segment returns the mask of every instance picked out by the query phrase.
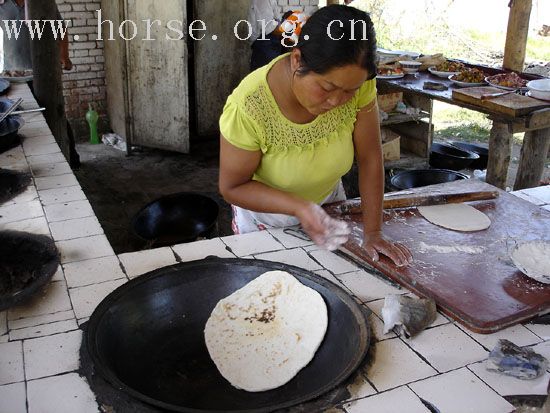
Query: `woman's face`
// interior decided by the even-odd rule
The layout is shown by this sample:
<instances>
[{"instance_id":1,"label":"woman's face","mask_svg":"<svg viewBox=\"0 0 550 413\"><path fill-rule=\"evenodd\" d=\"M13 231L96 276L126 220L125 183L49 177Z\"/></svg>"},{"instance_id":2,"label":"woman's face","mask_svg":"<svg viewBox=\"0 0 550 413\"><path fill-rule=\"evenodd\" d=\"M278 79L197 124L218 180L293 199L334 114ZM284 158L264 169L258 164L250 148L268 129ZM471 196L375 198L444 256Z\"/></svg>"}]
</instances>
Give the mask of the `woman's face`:
<instances>
[{"instance_id":1,"label":"woman's face","mask_svg":"<svg viewBox=\"0 0 550 413\"><path fill-rule=\"evenodd\" d=\"M319 74L312 72L303 75L295 74L293 79L292 86L293 91L299 103L310 113L314 115L320 115L348 102L367 79L369 74L365 69L356 64L352 64L332 69L324 74ZM299 55L294 57L296 50L292 53L291 60L291 64L292 74L299 66Z\"/></svg>"}]
</instances>

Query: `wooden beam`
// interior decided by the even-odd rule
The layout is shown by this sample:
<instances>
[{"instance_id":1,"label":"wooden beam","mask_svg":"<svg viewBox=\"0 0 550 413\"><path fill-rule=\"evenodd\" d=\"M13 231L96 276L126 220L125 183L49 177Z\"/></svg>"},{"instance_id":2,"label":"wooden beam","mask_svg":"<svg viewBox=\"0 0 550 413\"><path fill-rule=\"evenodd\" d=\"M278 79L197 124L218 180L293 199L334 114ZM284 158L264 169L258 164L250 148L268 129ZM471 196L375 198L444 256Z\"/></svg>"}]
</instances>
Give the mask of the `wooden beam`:
<instances>
[{"instance_id":1,"label":"wooden beam","mask_svg":"<svg viewBox=\"0 0 550 413\"><path fill-rule=\"evenodd\" d=\"M532 0L510 0L510 11L508 23L506 40L504 54L503 67L510 70L522 72L524 66L529 26L530 15L532 7Z\"/></svg>"},{"instance_id":2,"label":"wooden beam","mask_svg":"<svg viewBox=\"0 0 550 413\"><path fill-rule=\"evenodd\" d=\"M44 113L46 121L63 153L71 167L78 167L79 159L75 149L74 139L70 133L64 107L64 103L59 41L55 39L49 25L45 25L45 29L40 39L36 38L31 41L31 49L33 65L33 91L38 104L46 109ZM55 0L27 0L29 20L57 20L57 6Z\"/></svg>"},{"instance_id":3,"label":"wooden beam","mask_svg":"<svg viewBox=\"0 0 550 413\"><path fill-rule=\"evenodd\" d=\"M493 122L489 143L489 152L487 172L486 182L504 190L505 190L508 173L508 169L511 156L512 144L512 135L509 131L508 124Z\"/></svg>"},{"instance_id":4,"label":"wooden beam","mask_svg":"<svg viewBox=\"0 0 550 413\"><path fill-rule=\"evenodd\" d=\"M519 160L518 171L514 186L514 190L518 190L522 189L535 187L540 185L540 181L544 171L547 155L550 148L550 128L546 128L528 132L525 133L523 144L521 149L520 162Z\"/></svg>"}]
</instances>

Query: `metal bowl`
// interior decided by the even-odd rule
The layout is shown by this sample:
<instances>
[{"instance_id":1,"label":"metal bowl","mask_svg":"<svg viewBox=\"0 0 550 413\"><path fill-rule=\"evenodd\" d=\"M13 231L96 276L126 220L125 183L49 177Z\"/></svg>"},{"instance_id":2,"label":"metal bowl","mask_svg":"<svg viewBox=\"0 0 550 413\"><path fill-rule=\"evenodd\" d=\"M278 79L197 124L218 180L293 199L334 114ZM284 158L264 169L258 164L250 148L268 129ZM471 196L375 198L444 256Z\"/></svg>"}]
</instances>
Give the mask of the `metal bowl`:
<instances>
[{"instance_id":1,"label":"metal bowl","mask_svg":"<svg viewBox=\"0 0 550 413\"><path fill-rule=\"evenodd\" d=\"M444 143L432 143L429 162L431 167L436 168L456 170L464 169L470 166L472 162L480 158L478 154L460 149L450 144Z\"/></svg>"},{"instance_id":2,"label":"metal bowl","mask_svg":"<svg viewBox=\"0 0 550 413\"><path fill-rule=\"evenodd\" d=\"M202 260L179 264L150 272L127 283L110 294L96 309L90 319L86 334L86 343L96 371L116 388L140 400L166 410L181 412L268 412L281 409L316 398L343 382L359 367L368 350L370 333L365 313L352 297L339 287L317 275L300 268L274 262L258 260L209 258ZM319 292L328 307L328 330L312 361L288 383L276 389L262 392L247 392L234 387L222 377L208 353L204 337L205 324L218 301L228 296L262 274L272 270L281 270L289 272L305 285Z\"/></svg>"},{"instance_id":3,"label":"metal bowl","mask_svg":"<svg viewBox=\"0 0 550 413\"><path fill-rule=\"evenodd\" d=\"M462 150L475 153L479 155L479 159L473 161L470 165L471 168L483 170L487 168L489 151L488 147L486 145L476 144L463 142L451 141L450 144Z\"/></svg>"},{"instance_id":4,"label":"metal bowl","mask_svg":"<svg viewBox=\"0 0 550 413\"><path fill-rule=\"evenodd\" d=\"M455 181L455 180L470 179L467 175L455 171L443 169L424 169L422 170L411 170L398 173L391 178L391 184L395 189L400 190L408 189L443 183Z\"/></svg>"},{"instance_id":5,"label":"metal bowl","mask_svg":"<svg viewBox=\"0 0 550 413\"><path fill-rule=\"evenodd\" d=\"M164 246L193 241L202 236L207 237L216 224L219 210L218 204L213 199L201 194L189 192L183 192L162 197L148 204L136 214L132 221L132 227L136 235L156 246Z\"/></svg>"},{"instance_id":6,"label":"metal bowl","mask_svg":"<svg viewBox=\"0 0 550 413\"><path fill-rule=\"evenodd\" d=\"M24 124L24 120L20 116L14 115L10 115L5 120L0 123L0 154L20 144L20 140L18 135L18 131ZM14 102L5 98L0 98L0 113L5 112Z\"/></svg>"}]
</instances>

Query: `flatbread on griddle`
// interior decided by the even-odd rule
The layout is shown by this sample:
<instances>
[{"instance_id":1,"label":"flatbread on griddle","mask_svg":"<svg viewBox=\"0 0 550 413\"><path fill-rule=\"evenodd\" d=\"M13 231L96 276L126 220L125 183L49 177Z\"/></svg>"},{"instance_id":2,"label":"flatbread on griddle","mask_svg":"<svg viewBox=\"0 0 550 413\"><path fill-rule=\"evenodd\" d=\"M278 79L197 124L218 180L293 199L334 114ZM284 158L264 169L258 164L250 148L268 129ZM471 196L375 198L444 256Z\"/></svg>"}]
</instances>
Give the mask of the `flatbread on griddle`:
<instances>
[{"instance_id":1,"label":"flatbread on griddle","mask_svg":"<svg viewBox=\"0 0 550 413\"><path fill-rule=\"evenodd\" d=\"M270 271L260 276L229 296L219 301L208 320L205 329L205 340L210 355L220 372L234 387L252 392L266 391L284 385L312 360L326 333L328 322L328 316L326 304L320 294L314 290L301 284L295 277L283 271Z\"/></svg>"}]
</instances>

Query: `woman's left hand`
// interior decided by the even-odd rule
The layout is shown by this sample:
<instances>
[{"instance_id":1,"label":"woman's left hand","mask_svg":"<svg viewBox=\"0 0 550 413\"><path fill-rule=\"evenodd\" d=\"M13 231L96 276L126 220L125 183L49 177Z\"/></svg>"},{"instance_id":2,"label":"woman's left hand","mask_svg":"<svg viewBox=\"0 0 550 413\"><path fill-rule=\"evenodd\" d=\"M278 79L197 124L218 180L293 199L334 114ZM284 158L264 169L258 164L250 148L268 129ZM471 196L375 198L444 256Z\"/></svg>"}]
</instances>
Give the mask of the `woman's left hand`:
<instances>
[{"instance_id":1,"label":"woman's left hand","mask_svg":"<svg viewBox=\"0 0 550 413\"><path fill-rule=\"evenodd\" d=\"M383 254L389 258L399 267L408 266L412 261L412 255L408 248L401 244L387 240L383 235L381 231L375 231L377 232L365 233L363 247L372 260L376 262L379 260L379 254Z\"/></svg>"}]
</instances>

